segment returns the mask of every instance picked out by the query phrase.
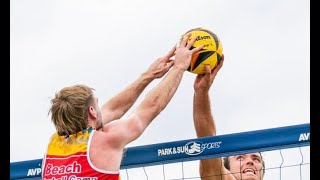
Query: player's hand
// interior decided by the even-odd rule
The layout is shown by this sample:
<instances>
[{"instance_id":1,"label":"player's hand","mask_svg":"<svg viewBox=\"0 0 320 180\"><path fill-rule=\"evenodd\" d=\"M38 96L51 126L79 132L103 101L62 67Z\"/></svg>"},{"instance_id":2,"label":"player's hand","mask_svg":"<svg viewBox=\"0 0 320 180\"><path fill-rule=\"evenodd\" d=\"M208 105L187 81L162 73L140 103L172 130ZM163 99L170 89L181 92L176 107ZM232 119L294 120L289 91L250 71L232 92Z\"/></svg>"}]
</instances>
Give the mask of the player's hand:
<instances>
[{"instance_id":1,"label":"player's hand","mask_svg":"<svg viewBox=\"0 0 320 180\"><path fill-rule=\"evenodd\" d=\"M192 57L193 54L199 51L204 47L202 46L200 46L196 48L190 50L190 49L196 40L197 38L197 36L194 37L187 43L188 38L190 37L191 33L186 33L178 45L177 49L176 47L175 58L175 66L180 68L185 71L186 71L190 64Z\"/></svg>"},{"instance_id":2,"label":"player's hand","mask_svg":"<svg viewBox=\"0 0 320 180\"><path fill-rule=\"evenodd\" d=\"M197 91L209 91L210 88L218 72L223 65L224 59L224 55L222 55L222 56L216 67L214 67L211 71L209 65L205 65L205 74L201 74L197 75L195 80L194 83L194 90Z\"/></svg>"},{"instance_id":3,"label":"player's hand","mask_svg":"<svg viewBox=\"0 0 320 180\"><path fill-rule=\"evenodd\" d=\"M151 64L146 73L150 74L154 79L156 78L160 78L164 76L174 64L173 59L171 59L174 55L175 49L176 51L175 46L168 54L160 58L159 58Z\"/></svg>"}]
</instances>

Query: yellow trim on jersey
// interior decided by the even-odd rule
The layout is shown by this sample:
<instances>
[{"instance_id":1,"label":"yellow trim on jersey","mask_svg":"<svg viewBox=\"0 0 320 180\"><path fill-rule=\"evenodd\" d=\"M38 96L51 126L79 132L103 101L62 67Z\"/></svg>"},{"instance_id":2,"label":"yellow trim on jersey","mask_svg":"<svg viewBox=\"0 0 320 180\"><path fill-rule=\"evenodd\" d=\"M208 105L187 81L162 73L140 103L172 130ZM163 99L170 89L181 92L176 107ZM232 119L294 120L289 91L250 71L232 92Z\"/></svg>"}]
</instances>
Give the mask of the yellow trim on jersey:
<instances>
[{"instance_id":1,"label":"yellow trim on jersey","mask_svg":"<svg viewBox=\"0 0 320 180\"><path fill-rule=\"evenodd\" d=\"M92 130L92 128L88 128L76 134L70 135L69 137L63 136L59 136L58 134L54 134L52 137L47 150L47 155L52 156L67 156L78 153L85 152L86 152L87 148L87 143L89 139L90 134Z\"/></svg>"}]
</instances>

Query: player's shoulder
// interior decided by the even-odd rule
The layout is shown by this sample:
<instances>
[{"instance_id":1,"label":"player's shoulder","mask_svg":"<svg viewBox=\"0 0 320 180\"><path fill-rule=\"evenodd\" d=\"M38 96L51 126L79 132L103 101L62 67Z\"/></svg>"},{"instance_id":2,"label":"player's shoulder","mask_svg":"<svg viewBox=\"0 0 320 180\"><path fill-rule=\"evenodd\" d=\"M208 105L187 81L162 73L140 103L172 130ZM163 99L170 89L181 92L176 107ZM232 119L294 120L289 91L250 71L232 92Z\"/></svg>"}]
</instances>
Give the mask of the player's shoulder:
<instances>
[{"instance_id":1,"label":"player's shoulder","mask_svg":"<svg viewBox=\"0 0 320 180\"><path fill-rule=\"evenodd\" d=\"M92 143L96 143L103 144L101 145L107 144L114 141L115 136L116 138L115 130L112 130L112 127L109 125L113 122L111 122L105 125L101 128L99 130L95 130L94 134L92 138Z\"/></svg>"}]
</instances>

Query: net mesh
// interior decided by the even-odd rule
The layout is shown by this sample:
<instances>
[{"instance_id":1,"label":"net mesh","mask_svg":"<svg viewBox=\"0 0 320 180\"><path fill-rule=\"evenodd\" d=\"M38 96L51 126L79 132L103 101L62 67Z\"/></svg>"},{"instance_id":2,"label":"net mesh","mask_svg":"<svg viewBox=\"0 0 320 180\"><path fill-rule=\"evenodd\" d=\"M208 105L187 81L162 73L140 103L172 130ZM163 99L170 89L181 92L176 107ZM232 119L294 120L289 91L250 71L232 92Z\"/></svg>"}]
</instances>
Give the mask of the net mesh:
<instances>
[{"instance_id":1,"label":"net mesh","mask_svg":"<svg viewBox=\"0 0 320 180\"><path fill-rule=\"evenodd\" d=\"M265 171L264 180L310 180L310 146L306 146L302 147L282 149L262 152L261 153L265 162ZM199 169L200 160L193 160L195 161L190 161L174 163L158 165L127 169L121 169L121 176L122 180L201 180ZM221 177L221 175L216 175L216 177Z\"/></svg>"}]
</instances>

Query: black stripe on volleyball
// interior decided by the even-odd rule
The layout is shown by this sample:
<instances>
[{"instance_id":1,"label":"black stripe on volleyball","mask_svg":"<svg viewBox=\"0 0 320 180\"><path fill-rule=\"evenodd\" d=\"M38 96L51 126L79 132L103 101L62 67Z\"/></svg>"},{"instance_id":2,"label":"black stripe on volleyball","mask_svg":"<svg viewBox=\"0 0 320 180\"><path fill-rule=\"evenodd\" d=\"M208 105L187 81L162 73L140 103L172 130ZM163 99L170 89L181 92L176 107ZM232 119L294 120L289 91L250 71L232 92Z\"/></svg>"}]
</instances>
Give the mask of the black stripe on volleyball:
<instances>
[{"instance_id":1,"label":"black stripe on volleyball","mask_svg":"<svg viewBox=\"0 0 320 180\"><path fill-rule=\"evenodd\" d=\"M193 69L192 70L190 65L188 68L188 71L192 71L197 68L200 64L216 52L214 51L203 51L205 52L200 52L195 64Z\"/></svg>"},{"instance_id":2,"label":"black stripe on volleyball","mask_svg":"<svg viewBox=\"0 0 320 180\"><path fill-rule=\"evenodd\" d=\"M222 57L222 54L221 56L218 52L217 54L217 58L218 64L221 59Z\"/></svg>"},{"instance_id":3,"label":"black stripe on volleyball","mask_svg":"<svg viewBox=\"0 0 320 180\"><path fill-rule=\"evenodd\" d=\"M220 43L218 42L220 42L218 37L216 36L217 35L207 30L203 29L202 30L210 34L213 38L216 44L216 49L218 49L220 45ZM222 55L218 53L217 54L217 61L219 62L221 59Z\"/></svg>"}]
</instances>

